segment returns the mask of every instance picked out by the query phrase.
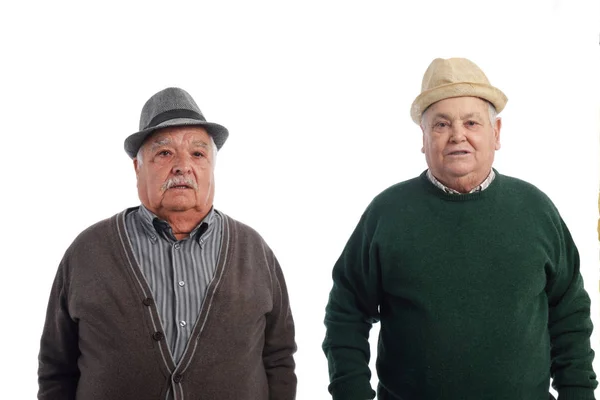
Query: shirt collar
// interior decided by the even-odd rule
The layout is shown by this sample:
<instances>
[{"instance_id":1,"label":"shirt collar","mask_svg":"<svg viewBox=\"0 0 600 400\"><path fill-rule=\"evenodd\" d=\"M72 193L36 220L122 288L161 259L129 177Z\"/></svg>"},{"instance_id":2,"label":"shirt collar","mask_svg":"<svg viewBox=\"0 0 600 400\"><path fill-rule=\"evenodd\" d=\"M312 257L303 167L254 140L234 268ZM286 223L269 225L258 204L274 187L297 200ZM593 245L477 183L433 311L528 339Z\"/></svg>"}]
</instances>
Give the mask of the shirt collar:
<instances>
[{"instance_id":1,"label":"shirt collar","mask_svg":"<svg viewBox=\"0 0 600 400\"><path fill-rule=\"evenodd\" d=\"M161 236L175 241L177 240L173 235L171 227L166 221L161 219L149 210L143 205L139 206L138 213L144 226L149 230ZM190 232L189 237L193 238L197 241L199 241L203 234L206 233L215 221L215 211L213 207L211 207L210 211L200 223Z\"/></svg>"},{"instance_id":2,"label":"shirt collar","mask_svg":"<svg viewBox=\"0 0 600 400\"><path fill-rule=\"evenodd\" d=\"M432 183L437 187L445 192L449 194L461 194L461 193L444 185L439 180L438 181L428 168L427 173L427 177L430 181ZM489 174L483 182L470 191L468 193L473 193L482 191L488 188L491 183L495 179L496 175L493 169L491 169Z\"/></svg>"}]
</instances>

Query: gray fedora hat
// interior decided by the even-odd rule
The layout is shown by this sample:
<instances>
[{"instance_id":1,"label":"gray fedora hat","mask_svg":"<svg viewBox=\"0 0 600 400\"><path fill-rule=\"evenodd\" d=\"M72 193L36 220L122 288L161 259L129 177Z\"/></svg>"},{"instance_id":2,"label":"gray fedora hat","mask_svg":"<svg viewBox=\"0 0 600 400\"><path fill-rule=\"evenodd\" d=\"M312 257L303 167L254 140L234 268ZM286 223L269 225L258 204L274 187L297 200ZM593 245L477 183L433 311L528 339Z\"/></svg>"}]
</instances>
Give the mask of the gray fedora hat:
<instances>
[{"instance_id":1,"label":"gray fedora hat","mask_svg":"<svg viewBox=\"0 0 600 400\"><path fill-rule=\"evenodd\" d=\"M152 96L143 106L140 118L139 131L131 135L125 139L124 146L126 152L131 158L135 158L144 141L156 130L168 127L179 126L202 126L213 139L217 148L220 149L227 139L229 134L227 128L215 123L207 122L201 111L191 96L184 90L179 88L171 87L163 90Z\"/></svg>"}]
</instances>

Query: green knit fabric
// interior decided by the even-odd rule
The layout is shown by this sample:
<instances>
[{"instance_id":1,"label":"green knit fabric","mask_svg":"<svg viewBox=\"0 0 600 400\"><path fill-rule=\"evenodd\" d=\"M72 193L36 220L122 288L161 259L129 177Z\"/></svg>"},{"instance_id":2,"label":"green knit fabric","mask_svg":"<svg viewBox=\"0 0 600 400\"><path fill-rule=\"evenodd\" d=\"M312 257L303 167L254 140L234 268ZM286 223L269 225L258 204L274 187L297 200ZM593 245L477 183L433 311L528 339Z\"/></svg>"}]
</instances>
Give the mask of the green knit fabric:
<instances>
[{"instance_id":1,"label":"green knit fabric","mask_svg":"<svg viewBox=\"0 0 600 400\"><path fill-rule=\"evenodd\" d=\"M568 230L551 201L540 190L525 182L495 172L498 176L485 191L462 195L447 194L431 184L424 173L419 177L390 187L375 198L364 213L333 270L333 285L326 311L325 323L327 330L323 348L328 359L331 383L329 389L335 400L370 400L375 394L370 385L368 334L373 322L381 321L377 360L381 398L411 400L500 400L547 400L550 377L559 393L559 399L593 399L597 381L592 366L590 300L583 287L577 250Z\"/></svg>"}]
</instances>

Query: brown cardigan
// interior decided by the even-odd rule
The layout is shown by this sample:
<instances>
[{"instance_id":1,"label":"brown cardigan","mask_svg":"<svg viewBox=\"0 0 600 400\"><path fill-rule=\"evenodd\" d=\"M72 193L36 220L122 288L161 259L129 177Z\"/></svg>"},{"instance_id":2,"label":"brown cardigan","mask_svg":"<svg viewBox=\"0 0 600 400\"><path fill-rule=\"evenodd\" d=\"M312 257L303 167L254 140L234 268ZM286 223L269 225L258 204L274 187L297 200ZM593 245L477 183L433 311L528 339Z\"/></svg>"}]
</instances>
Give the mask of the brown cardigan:
<instances>
[{"instance_id":1,"label":"brown cardigan","mask_svg":"<svg viewBox=\"0 0 600 400\"><path fill-rule=\"evenodd\" d=\"M147 400L172 398L176 400L232 399L239 400L294 400L296 391L294 326L284 279L276 258L264 241L253 229L224 215L222 247L214 278L210 284L190 340L179 365L175 365L171 357L152 295L133 254L125 229L124 218L127 210L89 228L80 234L66 252L60 264L51 292L39 356L39 386L38 399L49 400L130 400Z\"/></svg>"}]
</instances>

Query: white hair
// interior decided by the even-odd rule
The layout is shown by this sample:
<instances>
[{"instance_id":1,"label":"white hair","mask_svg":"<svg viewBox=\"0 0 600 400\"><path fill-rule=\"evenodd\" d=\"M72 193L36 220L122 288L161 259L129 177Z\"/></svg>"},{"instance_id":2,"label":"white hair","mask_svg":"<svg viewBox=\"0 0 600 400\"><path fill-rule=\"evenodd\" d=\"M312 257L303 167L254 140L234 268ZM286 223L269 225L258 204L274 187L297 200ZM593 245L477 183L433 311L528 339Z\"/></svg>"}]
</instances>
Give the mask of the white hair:
<instances>
[{"instance_id":1,"label":"white hair","mask_svg":"<svg viewBox=\"0 0 600 400\"><path fill-rule=\"evenodd\" d=\"M488 109L489 119L492 126L493 126L496 120L498 113L495 107L491 102L487 101L486 102L488 105ZM425 126L424 125L425 120L425 116L430 107L429 105L422 114L421 119L421 127Z\"/></svg>"},{"instance_id":2,"label":"white hair","mask_svg":"<svg viewBox=\"0 0 600 400\"><path fill-rule=\"evenodd\" d=\"M495 107L492 103L488 102L488 111L491 125L493 126L497 118L498 113Z\"/></svg>"},{"instance_id":3,"label":"white hair","mask_svg":"<svg viewBox=\"0 0 600 400\"><path fill-rule=\"evenodd\" d=\"M216 145L212 136L209 135L210 141L210 149L212 152L212 161L213 167L216 163L218 150ZM143 149L146 144L147 143L143 143L140 147L137 153L135 158L137 159L138 165L140 167L143 163Z\"/></svg>"}]
</instances>

